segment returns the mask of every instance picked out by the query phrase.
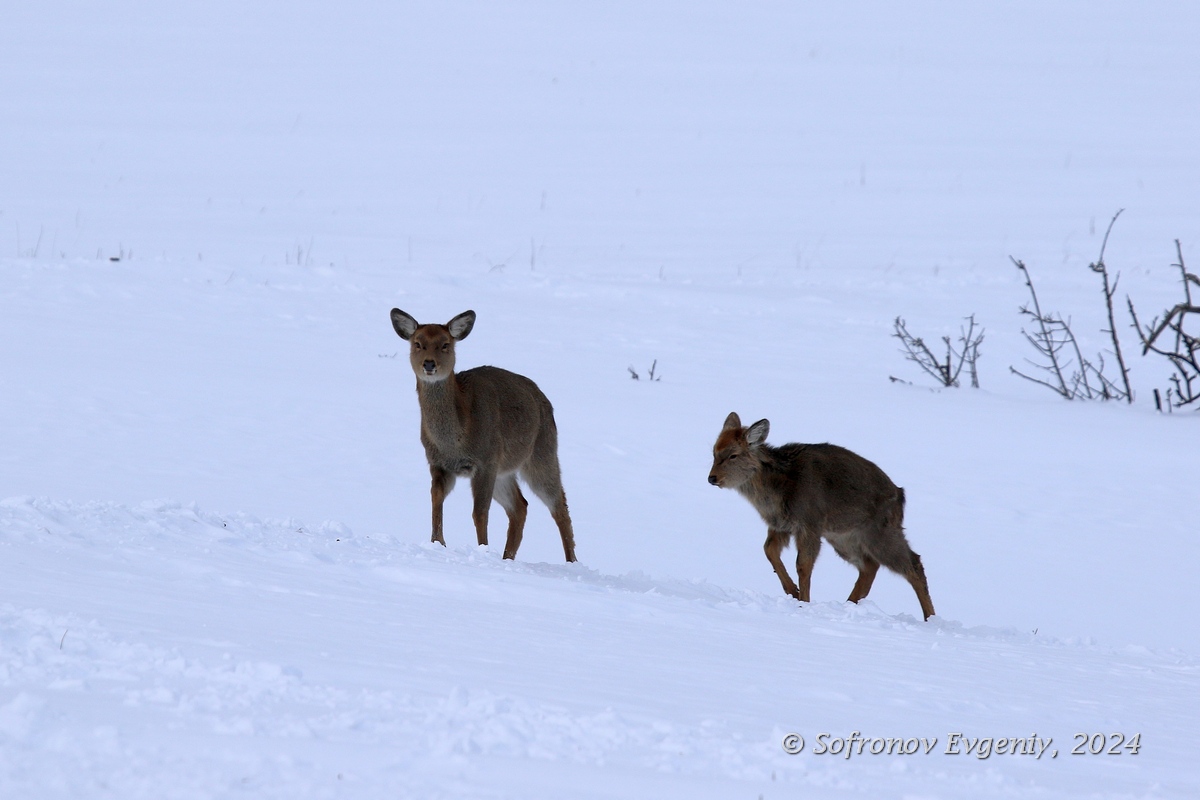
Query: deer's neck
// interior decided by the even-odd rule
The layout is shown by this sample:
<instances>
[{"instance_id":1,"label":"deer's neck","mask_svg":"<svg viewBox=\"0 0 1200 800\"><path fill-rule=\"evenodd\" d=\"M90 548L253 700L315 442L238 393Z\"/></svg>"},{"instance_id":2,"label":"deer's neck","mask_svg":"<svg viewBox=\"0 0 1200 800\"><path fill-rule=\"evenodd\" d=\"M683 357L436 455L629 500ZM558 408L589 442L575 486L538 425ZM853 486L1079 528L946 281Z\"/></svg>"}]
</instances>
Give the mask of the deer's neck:
<instances>
[{"instance_id":1,"label":"deer's neck","mask_svg":"<svg viewBox=\"0 0 1200 800\"><path fill-rule=\"evenodd\" d=\"M760 471L744 483L736 487L736 490L761 512L770 507L770 493Z\"/></svg>"},{"instance_id":2,"label":"deer's neck","mask_svg":"<svg viewBox=\"0 0 1200 800\"><path fill-rule=\"evenodd\" d=\"M463 427L460 391L456 375L452 374L442 381L433 382L417 381L417 389L423 429L433 441L446 448L451 448L462 440Z\"/></svg>"},{"instance_id":3,"label":"deer's neck","mask_svg":"<svg viewBox=\"0 0 1200 800\"><path fill-rule=\"evenodd\" d=\"M737 491L750 501L770 527L785 527L786 521L783 512L783 502L785 494L786 472L779 463L775 451L764 446L759 452L757 469L749 480L737 487Z\"/></svg>"}]
</instances>

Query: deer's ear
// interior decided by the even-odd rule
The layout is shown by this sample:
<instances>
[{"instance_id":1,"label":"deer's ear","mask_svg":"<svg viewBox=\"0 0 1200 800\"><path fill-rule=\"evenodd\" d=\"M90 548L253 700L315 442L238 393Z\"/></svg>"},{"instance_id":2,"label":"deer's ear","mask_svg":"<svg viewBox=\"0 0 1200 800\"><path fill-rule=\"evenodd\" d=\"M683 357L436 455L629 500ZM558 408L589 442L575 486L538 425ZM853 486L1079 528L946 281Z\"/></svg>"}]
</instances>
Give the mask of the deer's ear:
<instances>
[{"instance_id":1,"label":"deer's ear","mask_svg":"<svg viewBox=\"0 0 1200 800\"><path fill-rule=\"evenodd\" d=\"M398 335L405 340L409 340L419 326L416 320L411 316L397 308L393 308L390 313L392 323L395 330Z\"/></svg>"},{"instance_id":2,"label":"deer's ear","mask_svg":"<svg viewBox=\"0 0 1200 800\"><path fill-rule=\"evenodd\" d=\"M769 421L766 419L761 419L750 426L747 430L746 435L747 443L753 447L760 445L765 441L769 432Z\"/></svg>"},{"instance_id":3,"label":"deer's ear","mask_svg":"<svg viewBox=\"0 0 1200 800\"><path fill-rule=\"evenodd\" d=\"M741 427L741 423L740 418L736 412L731 412L727 417L724 423L723 430L728 430Z\"/></svg>"},{"instance_id":4,"label":"deer's ear","mask_svg":"<svg viewBox=\"0 0 1200 800\"><path fill-rule=\"evenodd\" d=\"M476 317L475 311L469 310L456 316L446 324L452 338L456 340L461 340L467 337L473 327Z\"/></svg>"}]
</instances>

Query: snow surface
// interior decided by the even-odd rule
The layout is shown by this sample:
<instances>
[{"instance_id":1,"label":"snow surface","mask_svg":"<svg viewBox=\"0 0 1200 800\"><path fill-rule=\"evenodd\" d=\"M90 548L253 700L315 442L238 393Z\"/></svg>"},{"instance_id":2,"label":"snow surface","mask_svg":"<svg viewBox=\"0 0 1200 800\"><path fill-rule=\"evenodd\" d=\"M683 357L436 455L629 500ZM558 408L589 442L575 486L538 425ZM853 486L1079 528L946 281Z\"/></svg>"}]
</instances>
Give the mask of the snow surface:
<instances>
[{"instance_id":1,"label":"snow surface","mask_svg":"<svg viewBox=\"0 0 1200 800\"><path fill-rule=\"evenodd\" d=\"M1194 271L1200 260L1197 10L1165 4L1013 3L989 10L948 4L610 4L216 3L48 2L6 8L0 41L0 491L0 657L0 797L1197 797L1200 685L1197 414L1156 415L1148 396L1166 382L1161 366L1131 353L1136 405L1069 404L1007 372L1029 354L1016 309L1027 297L1010 255L1030 264L1044 305L1069 315L1088 353L1108 347L1098 279L1087 269L1117 208L1106 260L1148 316L1178 299L1174 238ZM411 372L386 315L393 305L433 322L473 307L479 322L459 350L460 366L493 363L533 377L554 403L581 564L565 565L550 515L534 500L518 561L475 546L465 485L447 503L446 549L429 544L428 483ZM908 537L923 559L939 615L926 624L905 581L881 573L868 602L844 604L855 574L830 551L817 562L810 605L786 599L762 554L763 525L743 498L706 485L712 441L728 411L771 420L771 441L836 441L878 462L908 494ZM973 312L986 329L979 390L931 391L889 336L895 315L933 341ZM939 740L929 755L816 755L819 733ZM1044 757L944 753L950 734L1054 739ZM1142 734L1137 754L1070 755L1076 733ZM787 732L806 737L803 754L783 752Z\"/></svg>"}]
</instances>

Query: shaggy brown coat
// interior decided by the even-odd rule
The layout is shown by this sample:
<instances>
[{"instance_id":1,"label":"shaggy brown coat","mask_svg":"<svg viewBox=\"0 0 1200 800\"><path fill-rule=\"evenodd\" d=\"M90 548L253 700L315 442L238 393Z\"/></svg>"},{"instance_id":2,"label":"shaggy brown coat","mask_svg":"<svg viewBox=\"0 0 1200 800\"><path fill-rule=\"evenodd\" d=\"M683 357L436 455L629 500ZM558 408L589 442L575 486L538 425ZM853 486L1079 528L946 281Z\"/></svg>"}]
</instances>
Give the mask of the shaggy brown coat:
<instances>
[{"instance_id":1,"label":"shaggy brown coat","mask_svg":"<svg viewBox=\"0 0 1200 800\"><path fill-rule=\"evenodd\" d=\"M860 575L848 599L855 603L868 595L880 564L905 577L914 589L926 619L935 614L920 556L910 549L903 530L905 495L876 464L842 447L830 444L786 444L778 448L765 444L770 423L765 419L743 428L736 412L730 414L714 446L714 462L708 481L715 486L735 489L749 500L769 527L764 550L786 593L802 601L809 601L812 569L824 538L842 558L857 568ZM792 582L779 554L793 540L797 549L798 582Z\"/></svg>"}]
</instances>

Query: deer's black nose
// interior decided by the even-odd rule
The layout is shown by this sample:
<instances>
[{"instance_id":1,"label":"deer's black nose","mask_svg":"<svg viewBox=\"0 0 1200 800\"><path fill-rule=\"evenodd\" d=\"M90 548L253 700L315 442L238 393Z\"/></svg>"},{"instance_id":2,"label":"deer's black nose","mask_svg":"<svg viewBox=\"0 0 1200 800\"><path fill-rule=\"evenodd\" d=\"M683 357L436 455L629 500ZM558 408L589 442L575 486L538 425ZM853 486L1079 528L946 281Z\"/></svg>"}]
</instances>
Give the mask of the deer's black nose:
<instances>
[{"instance_id":1,"label":"deer's black nose","mask_svg":"<svg viewBox=\"0 0 1200 800\"><path fill-rule=\"evenodd\" d=\"M436 369L436 363L432 360L425 360L423 363L424 370L428 373L433 373Z\"/></svg>"},{"instance_id":2,"label":"deer's black nose","mask_svg":"<svg viewBox=\"0 0 1200 800\"><path fill-rule=\"evenodd\" d=\"M708 480L710 484L714 485L718 485L718 479L716 475L710 474Z\"/></svg>"}]
</instances>

